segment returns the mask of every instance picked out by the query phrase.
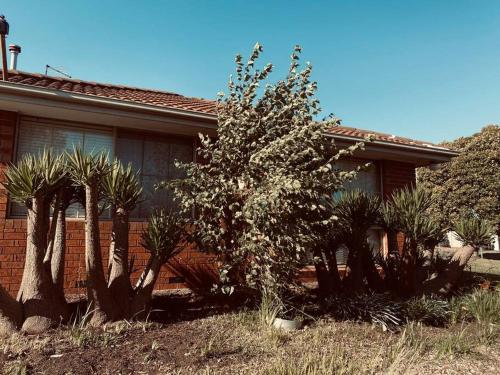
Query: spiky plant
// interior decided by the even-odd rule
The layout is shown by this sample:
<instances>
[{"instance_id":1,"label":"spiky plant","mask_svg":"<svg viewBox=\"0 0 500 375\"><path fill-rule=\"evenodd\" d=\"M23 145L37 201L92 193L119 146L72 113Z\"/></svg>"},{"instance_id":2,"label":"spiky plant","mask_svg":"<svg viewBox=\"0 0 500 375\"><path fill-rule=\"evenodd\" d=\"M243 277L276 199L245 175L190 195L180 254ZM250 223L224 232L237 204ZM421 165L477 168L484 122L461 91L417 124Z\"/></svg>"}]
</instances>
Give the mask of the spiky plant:
<instances>
[{"instance_id":1,"label":"spiky plant","mask_svg":"<svg viewBox=\"0 0 500 375\"><path fill-rule=\"evenodd\" d=\"M112 166L111 172L107 174L103 180L103 190L105 197L109 204L111 213L112 223L111 241L109 251L108 278L108 286L115 303L119 317L123 318L128 316L129 304L129 299L131 288L129 276L128 255L129 242L128 241L128 235L129 219L131 211L136 207L141 198L142 190L138 172L134 172L130 163L126 167L116 159Z\"/></svg>"},{"instance_id":2,"label":"spiky plant","mask_svg":"<svg viewBox=\"0 0 500 375\"><path fill-rule=\"evenodd\" d=\"M144 314L149 308L153 289L156 282L162 265L180 252L182 248L181 241L185 235L185 231L177 214L163 210L157 210L151 216L147 227L143 232L141 236L141 244L150 254L149 260L134 290L134 297L132 301L131 312L133 318Z\"/></svg>"},{"instance_id":3,"label":"spiky plant","mask_svg":"<svg viewBox=\"0 0 500 375\"><path fill-rule=\"evenodd\" d=\"M477 249L482 246L486 247L491 245L494 232L494 228L487 222L475 217L464 218L455 222L453 225L453 230L455 231L457 239L461 241L464 246L472 246Z\"/></svg>"},{"instance_id":4,"label":"spiky plant","mask_svg":"<svg viewBox=\"0 0 500 375\"><path fill-rule=\"evenodd\" d=\"M96 326L102 325L107 321L112 320L115 314L114 309L107 286L103 269L102 258L100 244L100 237L98 221L99 217L99 199L104 177L112 171L112 166L108 161L106 153L100 153L93 155L85 152L80 148L74 147L72 152L67 152L66 156L68 168L68 172L75 183L81 185L85 191L85 258L87 278L87 291L89 304L93 312L90 324Z\"/></svg>"},{"instance_id":5,"label":"spiky plant","mask_svg":"<svg viewBox=\"0 0 500 375\"><path fill-rule=\"evenodd\" d=\"M103 186L104 192L111 205L119 209L129 212L133 210L140 201L143 190L139 180L139 172L135 172L130 163L126 166L116 159L112 165L111 172L107 174L103 181Z\"/></svg>"},{"instance_id":6,"label":"spiky plant","mask_svg":"<svg viewBox=\"0 0 500 375\"><path fill-rule=\"evenodd\" d=\"M39 332L58 324L65 315L65 301L57 298L51 276L43 264L45 254L47 246L49 222L49 208L55 193L64 179L65 171L61 156L55 156L51 150L46 149L39 155L25 155L17 164L9 166L5 172L5 180L3 184L12 199L22 203L27 207L27 240L25 266L18 296L18 300L24 305L25 320L23 324L23 330L30 332Z\"/></svg>"},{"instance_id":7,"label":"spiky plant","mask_svg":"<svg viewBox=\"0 0 500 375\"><path fill-rule=\"evenodd\" d=\"M372 250L368 244L367 233L370 227L371 227L379 222L381 201L379 197L359 190L354 190L341 193L338 197L333 196L327 203L330 210L331 214L337 218L334 224L332 234L332 245L337 246L344 244L349 250L347 265L349 269L349 273L345 280L346 285L358 289L362 288L363 281L366 276L370 287L377 290L381 288L382 281L375 267L372 255Z\"/></svg>"},{"instance_id":8,"label":"spiky plant","mask_svg":"<svg viewBox=\"0 0 500 375\"><path fill-rule=\"evenodd\" d=\"M159 259L163 264L170 258L177 254L180 250L179 243L182 237L185 232L183 227L179 225L180 221L179 218L175 213L166 211L162 209L153 213L150 218L147 227L141 235L141 244L155 259Z\"/></svg>"},{"instance_id":9,"label":"spiky plant","mask_svg":"<svg viewBox=\"0 0 500 375\"><path fill-rule=\"evenodd\" d=\"M382 213L384 226L392 233L400 233L404 234L403 253L400 264L401 268L398 272L400 272L403 278L401 288L405 293L413 293L418 286L417 263L419 256L419 251L423 250L426 244L431 243L437 243L438 239L443 236L443 229L433 220L429 217L428 210L432 201L432 195L420 188L414 189L406 188L397 191L392 194L391 198L383 207ZM397 253L399 249L388 249L393 253Z\"/></svg>"}]
</instances>

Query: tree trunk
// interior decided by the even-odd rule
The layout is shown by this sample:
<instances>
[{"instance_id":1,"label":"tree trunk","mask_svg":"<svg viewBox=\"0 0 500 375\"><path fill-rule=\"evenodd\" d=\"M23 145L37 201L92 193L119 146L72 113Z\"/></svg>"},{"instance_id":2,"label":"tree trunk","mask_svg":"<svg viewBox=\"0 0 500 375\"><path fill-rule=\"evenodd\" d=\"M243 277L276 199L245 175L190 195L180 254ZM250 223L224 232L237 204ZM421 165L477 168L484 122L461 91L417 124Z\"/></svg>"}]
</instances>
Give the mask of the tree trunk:
<instances>
[{"instance_id":1,"label":"tree trunk","mask_svg":"<svg viewBox=\"0 0 500 375\"><path fill-rule=\"evenodd\" d=\"M314 263L318 285L319 292L322 297L327 297L333 294L332 282L331 282L329 273L323 258L318 256Z\"/></svg>"},{"instance_id":2,"label":"tree trunk","mask_svg":"<svg viewBox=\"0 0 500 375\"><path fill-rule=\"evenodd\" d=\"M122 319L129 316L131 287L128 268L128 250L129 246L128 239L129 220L128 213L121 209L116 209L113 215L113 221L111 237L109 267L109 275L108 286L116 308L117 319Z\"/></svg>"},{"instance_id":3,"label":"tree trunk","mask_svg":"<svg viewBox=\"0 0 500 375\"><path fill-rule=\"evenodd\" d=\"M110 294L105 281L100 244L98 208L98 190L96 184L85 186L86 217L85 222L85 256L87 283L87 291L88 301L92 315L90 325L95 326L99 326L113 319L112 304Z\"/></svg>"},{"instance_id":4,"label":"tree trunk","mask_svg":"<svg viewBox=\"0 0 500 375\"><path fill-rule=\"evenodd\" d=\"M445 295L449 293L455 287L461 276L466 265L476 250L473 246L465 246L456 250L446 268L443 272L433 279L427 281L424 285L424 292L427 294L437 293Z\"/></svg>"},{"instance_id":5,"label":"tree trunk","mask_svg":"<svg viewBox=\"0 0 500 375\"><path fill-rule=\"evenodd\" d=\"M363 265L361 255L359 249L356 249L353 245L348 246L349 251L347 261L345 275L343 281L343 285L349 290L353 292L359 292L364 289L363 280Z\"/></svg>"},{"instance_id":6,"label":"tree trunk","mask_svg":"<svg viewBox=\"0 0 500 375\"><path fill-rule=\"evenodd\" d=\"M66 207L61 207L56 219L56 226L53 244L51 262L51 274L52 280L57 290L64 296L64 268L66 244Z\"/></svg>"},{"instance_id":7,"label":"tree trunk","mask_svg":"<svg viewBox=\"0 0 500 375\"><path fill-rule=\"evenodd\" d=\"M371 249L367 246L364 252L364 255L362 259L363 274L366 276L367 282L370 289L378 293L383 292L384 290L384 281L379 272L375 264L373 257L371 253Z\"/></svg>"},{"instance_id":8,"label":"tree trunk","mask_svg":"<svg viewBox=\"0 0 500 375\"><path fill-rule=\"evenodd\" d=\"M36 197L32 199L32 207L28 209L27 222L27 241L25 265L18 297L18 301L23 305L25 319L22 328L22 330L28 333L39 333L56 326L62 321L66 320L68 313L65 301L61 300L52 283L51 277L44 265L44 256L46 251L47 241L47 225L49 214L49 208L42 198Z\"/></svg>"},{"instance_id":9,"label":"tree trunk","mask_svg":"<svg viewBox=\"0 0 500 375\"><path fill-rule=\"evenodd\" d=\"M160 260L155 257L151 257L146 267L137 284L134 297L131 306L131 318L140 318L146 316L149 311L152 297L152 293L162 265Z\"/></svg>"},{"instance_id":10,"label":"tree trunk","mask_svg":"<svg viewBox=\"0 0 500 375\"><path fill-rule=\"evenodd\" d=\"M22 305L15 299L0 285L0 338L7 337L11 335L21 326L22 322L23 314L22 309Z\"/></svg>"}]
</instances>

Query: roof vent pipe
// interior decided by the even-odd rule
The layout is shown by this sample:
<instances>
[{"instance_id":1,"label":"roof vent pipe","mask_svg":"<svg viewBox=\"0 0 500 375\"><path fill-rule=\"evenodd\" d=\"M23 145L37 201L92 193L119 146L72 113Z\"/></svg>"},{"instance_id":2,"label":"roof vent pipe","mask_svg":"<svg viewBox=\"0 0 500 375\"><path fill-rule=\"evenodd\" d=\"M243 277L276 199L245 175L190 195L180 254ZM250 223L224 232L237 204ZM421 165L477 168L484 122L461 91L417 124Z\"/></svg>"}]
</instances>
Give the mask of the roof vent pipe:
<instances>
[{"instance_id":1,"label":"roof vent pipe","mask_svg":"<svg viewBox=\"0 0 500 375\"><path fill-rule=\"evenodd\" d=\"M11 53L10 60L10 70L17 70L17 66L18 54L21 53L21 47L18 45L10 44L9 47L10 55Z\"/></svg>"},{"instance_id":2,"label":"roof vent pipe","mask_svg":"<svg viewBox=\"0 0 500 375\"><path fill-rule=\"evenodd\" d=\"M8 73L7 68L6 53L5 38L7 34L8 36L9 30L9 25L7 21L6 22L5 17L4 15L0 15L0 43L1 47L2 73L2 77L4 81L8 80Z\"/></svg>"}]
</instances>

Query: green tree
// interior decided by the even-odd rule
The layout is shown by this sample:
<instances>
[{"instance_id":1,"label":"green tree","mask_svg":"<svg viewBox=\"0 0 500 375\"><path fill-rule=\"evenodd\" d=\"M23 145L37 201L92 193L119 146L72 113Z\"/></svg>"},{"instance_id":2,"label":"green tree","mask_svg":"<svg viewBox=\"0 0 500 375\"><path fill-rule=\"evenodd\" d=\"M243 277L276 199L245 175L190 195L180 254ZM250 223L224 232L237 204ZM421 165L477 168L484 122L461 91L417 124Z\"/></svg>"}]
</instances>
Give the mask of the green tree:
<instances>
[{"instance_id":1,"label":"green tree","mask_svg":"<svg viewBox=\"0 0 500 375\"><path fill-rule=\"evenodd\" d=\"M460 155L454 158L449 162L442 164L438 169L420 168L417 174L419 184L433 194L431 209L433 216L445 226L451 227L452 223L462 217L473 214L484 220L488 221L495 227L496 233L500 235L500 125L490 125L483 128L480 132L469 137L463 137L442 145L460 152Z\"/></svg>"},{"instance_id":2,"label":"green tree","mask_svg":"<svg viewBox=\"0 0 500 375\"><path fill-rule=\"evenodd\" d=\"M261 70L254 67L263 48L257 43L247 63L239 54L236 58L236 76L229 81L228 94L219 96L217 137L213 139L201 136L201 146L197 151L201 163L177 164L186 172L187 178L170 184L165 183L160 186L173 186L182 211L190 217L195 209L193 237L201 250L217 254L222 263L221 280L230 284L241 283L260 291L269 290L279 296L292 283L299 267L303 265L307 254L322 238L334 218L321 202L354 176L357 171L339 172L334 171L335 161L361 147L361 143L344 150L338 150L324 134L328 127L338 123L337 118L326 122L313 120L320 112L319 102L314 96L317 84L310 79L312 68L308 63L304 70L299 70L300 47L296 46L291 57L291 64L286 78L274 84L266 83L274 66L268 64Z\"/></svg>"}]
</instances>

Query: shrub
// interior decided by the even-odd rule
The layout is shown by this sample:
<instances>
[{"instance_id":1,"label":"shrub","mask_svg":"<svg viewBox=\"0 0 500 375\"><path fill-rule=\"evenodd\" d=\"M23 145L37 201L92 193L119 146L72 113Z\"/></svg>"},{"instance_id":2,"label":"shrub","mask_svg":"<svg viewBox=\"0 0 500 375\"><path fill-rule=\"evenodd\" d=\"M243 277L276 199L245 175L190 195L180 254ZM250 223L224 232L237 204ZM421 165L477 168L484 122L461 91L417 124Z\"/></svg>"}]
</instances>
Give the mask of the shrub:
<instances>
[{"instance_id":1,"label":"shrub","mask_svg":"<svg viewBox=\"0 0 500 375\"><path fill-rule=\"evenodd\" d=\"M457 239L462 242L464 246L472 246L476 249L483 246L489 246L491 245L494 228L485 221L474 217L470 218L464 218L454 223L453 229L456 233Z\"/></svg>"},{"instance_id":2,"label":"shrub","mask_svg":"<svg viewBox=\"0 0 500 375\"><path fill-rule=\"evenodd\" d=\"M404 324L404 309L401 304L393 301L388 294L373 294L371 295L363 294L352 296L340 296L332 297L327 300L327 307L332 314L336 319L343 320L362 321L371 323L380 326L384 330L393 330Z\"/></svg>"},{"instance_id":3,"label":"shrub","mask_svg":"<svg viewBox=\"0 0 500 375\"><path fill-rule=\"evenodd\" d=\"M405 305L406 309L406 317L409 322L419 322L425 324L436 326L442 326L449 322L452 313L450 305L448 301L426 297L410 299Z\"/></svg>"},{"instance_id":4,"label":"shrub","mask_svg":"<svg viewBox=\"0 0 500 375\"><path fill-rule=\"evenodd\" d=\"M478 289L471 293L456 298L452 301L453 311L453 317L454 321L465 320L475 321L480 324L487 325L493 324L494 325L500 324L500 291L497 289L492 291L480 289Z\"/></svg>"}]
</instances>

